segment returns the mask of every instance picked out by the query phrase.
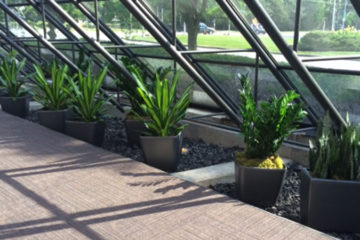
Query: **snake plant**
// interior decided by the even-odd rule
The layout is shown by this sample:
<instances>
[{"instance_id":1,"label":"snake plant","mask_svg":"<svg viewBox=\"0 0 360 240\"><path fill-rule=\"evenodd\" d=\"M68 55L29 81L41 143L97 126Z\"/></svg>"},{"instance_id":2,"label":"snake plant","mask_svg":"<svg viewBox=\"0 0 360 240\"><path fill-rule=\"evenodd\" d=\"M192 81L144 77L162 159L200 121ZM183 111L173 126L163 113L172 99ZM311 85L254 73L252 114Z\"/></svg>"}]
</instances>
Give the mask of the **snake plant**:
<instances>
[{"instance_id":1,"label":"snake plant","mask_svg":"<svg viewBox=\"0 0 360 240\"><path fill-rule=\"evenodd\" d=\"M348 180L355 180L360 181L360 127L350 123L348 115L347 116L347 127L342 127L338 134L332 127L330 118L327 114L323 123L320 123L318 127L318 138L314 141L310 141L310 151L309 155L310 169L314 176L321 178Z\"/></svg>"},{"instance_id":2,"label":"snake plant","mask_svg":"<svg viewBox=\"0 0 360 240\"><path fill-rule=\"evenodd\" d=\"M105 111L104 106L107 101L108 100L104 98L104 94L100 94L100 89L107 73L107 67L104 68L100 75L96 76L93 75L91 66L89 66L87 72L87 76L84 76L80 70L77 76L77 80L70 79L70 88L64 88L64 90L71 99L70 105L74 108L76 114L80 120L87 122L97 121L101 120L102 115Z\"/></svg>"},{"instance_id":3,"label":"snake plant","mask_svg":"<svg viewBox=\"0 0 360 240\"><path fill-rule=\"evenodd\" d=\"M24 82L24 81L19 79L19 76L21 71L25 65L26 61L25 57L20 63L17 63L16 56L17 56L17 52L15 51L11 51L8 58L4 58L4 59L0 61L0 80L1 84L4 88L4 90L5 94L13 98L14 99L21 97L22 97L27 94L28 90L23 88Z\"/></svg>"},{"instance_id":4,"label":"snake plant","mask_svg":"<svg viewBox=\"0 0 360 240\"><path fill-rule=\"evenodd\" d=\"M179 80L180 72L177 72L171 84L167 78L162 80L158 72L156 73L155 86L154 92L151 91L142 78L141 74L135 71L133 75L138 85L137 90L143 101L141 108L146 115L142 116L135 112L134 113L145 125L147 129L147 135L156 136L174 136L179 134L187 125L181 124L181 120L185 117L186 111L191 101L191 90L192 84L188 85L182 95L178 100L176 99L177 91L177 87Z\"/></svg>"},{"instance_id":5,"label":"snake plant","mask_svg":"<svg viewBox=\"0 0 360 240\"><path fill-rule=\"evenodd\" d=\"M303 105L294 103L294 100L298 98L300 95L293 91L289 91L285 94L279 97L273 96L266 102L260 102L260 108L258 108L252 92L252 89L250 85L250 78L246 75L238 75L241 83L240 96L241 101L240 106L240 112L243 118L242 129L246 146L246 157L256 159L263 159L274 155L280 147L286 137L290 135L292 130L297 128L307 114L303 109Z\"/></svg>"},{"instance_id":6,"label":"snake plant","mask_svg":"<svg viewBox=\"0 0 360 240\"><path fill-rule=\"evenodd\" d=\"M42 104L46 109L51 110L61 110L67 108L68 98L67 94L64 89L68 86L66 86L69 79L67 74L68 70L68 65L63 66L59 65L56 61L53 61L51 68L51 79L52 79L51 83L47 80L43 70L39 65L34 65L36 72L35 78L36 82L36 85L33 91L34 100Z\"/></svg>"}]
</instances>

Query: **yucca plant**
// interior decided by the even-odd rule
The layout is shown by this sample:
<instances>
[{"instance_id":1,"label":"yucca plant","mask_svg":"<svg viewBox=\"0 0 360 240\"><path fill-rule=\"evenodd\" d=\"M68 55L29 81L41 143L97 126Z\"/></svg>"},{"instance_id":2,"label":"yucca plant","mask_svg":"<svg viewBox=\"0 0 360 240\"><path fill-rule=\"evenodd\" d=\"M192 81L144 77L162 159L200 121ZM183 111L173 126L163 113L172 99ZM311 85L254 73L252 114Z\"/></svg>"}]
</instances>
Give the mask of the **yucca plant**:
<instances>
[{"instance_id":1,"label":"yucca plant","mask_svg":"<svg viewBox=\"0 0 360 240\"><path fill-rule=\"evenodd\" d=\"M308 114L303 109L303 105L294 103L295 99L299 98L299 94L294 91L289 91L285 94L279 97L273 96L266 102L260 102L260 108L257 108L250 83L250 78L246 75L239 75L239 77L242 87L239 91L241 100L240 107L240 112L243 118L242 129L246 146L246 150L245 153L247 158L256 159L264 159L274 155L280 147L286 137L290 135L292 130L296 129L305 117Z\"/></svg>"},{"instance_id":2,"label":"yucca plant","mask_svg":"<svg viewBox=\"0 0 360 240\"><path fill-rule=\"evenodd\" d=\"M132 108L133 112L135 112L139 115L143 116L146 114L143 110L141 106L144 102L142 98L137 90L137 82L131 81L125 77L113 67L111 70L115 72L117 76L117 78L115 81L118 87L125 93L129 100ZM147 87L150 92L153 92L155 87L155 82L150 79L147 70L146 72L147 65L143 63L139 65L132 59L124 56L121 60L124 66L129 72L138 76L142 79L143 82ZM171 71L171 67L159 67L156 72L161 80L165 79Z\"/></svg>"},{"instance_id":3,"label":"yucca plant","mask_svg":"<svg viewBox=\"0 0 360 240\"><path fill-rule=\"evenodd\" d=\"M3 59L0 63L0 80L1 84L4 88L4 90L5 94L13 98L14 99L25 96L27 94L28 90L21 87L24 85L24 81L19 79L19 76L21 71L25 65L26 61L25 57L20 63L17 63L16 56L17 56L17 52L15 51L11 51L8 58Z\"/></svg>"},{"instance_id":4,"label":"yucca plant","mask_svg":"<svg viewBox=\"0 0 360 240\"><path fill-rule=\"evenodd\" d=\"M354 180L360 181L360 127L350 123L348 114L347 117L347 127L342 127L338 134L333 128L329 114L325 118L324 122L318 125L318 138L314 141L310 141L310 151L309 155L310 169L312 173L315 177L331 179Z\"/></svg>"},{"instance_id":5,"label":"yucca plant","mask_svg":"<svg viewBox=\"0 0 360 240\"><path fill-rule=\"evenodd\" d=\"M67 75L68 69L67 65L63 66L59 65L56 61L52 61L51 74L52 82L50 83L48 82L42 69L39 65L34 65L36 72L35 79L37 84L33 91L33 96L35 100L43 105L46 109L51 110L61 110L67 108L68 100L68 96L64 88L66 88L69 80L69 76Z\"/></svg>"},{"instance_id":6,"label":"yucca plant","mask_svg":"<svg viewBox=\"0 0 360 240\"><path fill-rule=\"evenodd\" d=\"M104 105L108 99L105 99L104 94L99 93L101 87L107 73L107 67L104 68L100 75L96 76L92 75L92 68L90 65L87 70L87 76L84 76L80 70L78 74L76 82L72 79L70 79L70 89L64 88L64 90L71 99L71 103L70 103L79 119L86 122L98 121L101 120L101 116L105 113Z\"/></svg>"},{"instance_id":7,"label":"yucca plant","mask_svg":"<svg viewBox=\"0 0 360 240\"><path fill-rule=\"evenodd\" d=\"M178 100L176 99L178 82L179 80L180 72L177 72L171 84L167 78L162 80L159 74L156 72L155 88L154 93L150 91L148 86L144 82L140 73L135 71L133 75L136 80L138 85L137 90L142 99L143 103L141 107L146 117L140 115L134 111L134 113L140 120L144 122L147 129L147 134L153 136L177 136L187 126L180 123L183 118L185 117L186 111L191 101L191 91L192 84L188 85L182 95Z\"/></svg>"}]
</instances>

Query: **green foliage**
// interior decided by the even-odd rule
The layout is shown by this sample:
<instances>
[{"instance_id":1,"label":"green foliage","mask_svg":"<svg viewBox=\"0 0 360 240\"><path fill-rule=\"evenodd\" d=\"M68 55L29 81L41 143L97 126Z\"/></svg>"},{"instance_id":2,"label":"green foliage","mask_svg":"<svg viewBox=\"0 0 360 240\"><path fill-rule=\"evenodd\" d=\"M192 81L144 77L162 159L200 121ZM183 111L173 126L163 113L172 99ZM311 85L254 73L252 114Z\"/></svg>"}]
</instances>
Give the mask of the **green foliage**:
<instances>
[{"instance_id":1,"label":"green foliage","mask_svg":"<svg viewBox=\"0 0 360 240\"><path fill-rule=\"evenodd\" d=\"M360 181L360 128L353 125L349 122L349 118L347 115L348 128L342 127L338 135L332 127L330 116L327 115L323 123L320 123L318 127L318 137L315 142L310 141L310 151L309 155L310 169L314 176L322 178L348 180L356 180Z\"/></svg>"},{"instance_id":2,"label":"green foliage","mask_svg":"<svg viewBox=\"0 0 360 240\"><path fill-rule=\"evenodd\" d=\"M53 61L51 69L52 82L50 84L46 78L44 72L40 66L34 65L36 72L35 78L36 82L36 85L33 91L34 99L35 100L43 105L46 109L53 110L61 110L67 108L67 95L64 89L66 86L67 81L69 81L69 78L67 74L68 70L68 65L63 66L59 65L56 61Z\"/></svg>"},{"instance_id":3,"label":"green foliage","mask_svg":"<svg viewBox=\"0 0 360 240\"><path fill-rule=\"evenodd\" d=\"M143 98L142 98L137 90L137 83L127 78L113 66L111 66L111 70L116 74L117 78L115 81L117 85L127 96L129 100L132 107L133 112L135 112L139 115L142 116L146 115L141 106L144 102ZM150 92L154 92L155 85L153 81L149 78L149 74L146 70L148 66L142 62L139 66L133 59L126 57L122 57L121 60L125 68L135 76L139 76ZM165 67L160 67L156 70L161 80L165 79L171 71L171 67L163 68Z\"/></svg>"},{"instance_id":4,"label":"green foliage","mask_svg":"<svg viewBox=\"0 0 360 240\"><path fill-rule=\"evenodd\" d=\"M22 86L24 85L24 81L19 79L19 76L20 72L23 68L25 66L26 60L25 58L18 64L16 59L17 53L16 51L11 51L8 58L4 58L0 63L0 80L1 84L4 88L6 94L15 99L19 97L21 97L27 94L28 90L27 89L23 89Z\"/></svg>"},{"instance_id":5,"label":"green foliage","mask_svg":"<svg viewBox=\"0 0 360 240\"><path fill-rule=\"evenodd\" d=\"M180 122L185 117L186 111L191 101L191 89L192 85L188 85L180 98L176 100L178 80L179 81L180 72L177 73L174 78L172 84L166 78L162 81L158 73L156 73L156 78L155 91L151 92L143 80L140 73L135 72L134 76L137 82L138 86L137 90L144 102L141 106L146 116L141 116L135 112L135 113L139 120L143 121L147 129L147 134L154 136L174 136L180 133L187 125L181 125Z\"/></svg>"},{"instance_id":6,"label":"green foliage","mask_svg":"<svg viewBox=\"0 0 360 240\"><path fill-rule=\"evenodd\" d=\"M294 103L292 102L300 96L293 91L289 91L284 95L278 98L274 96L271 97L268 102L262 102L260 105L260 109L257 108L250 84L250 78L239 74L242 87L239 91L241 100L240 106L240 110L243 120L242 129L246 146L246 156L249 158L256 158L263 159L274 155L281 145L286 137L290 135L291 131L297 128L307 114L303 109L303 105Z\"/></svg>"},{"instance_id":7,"label":"green foliage","mask_svg":"<svg viewBox=\"0 0 360 240\"><path fill-rule=\"evenodd\" d=\"M70 79L70 83L71 89L64 88L64 90L68 95L71 99L71 106L74 108L75 112L80 120L88 122L101 120L101 115L105 112L104 105L107 101L107 99L104 99L104 94L99 94L100 89L107 73L107 67L104 68L100 75L96 76L93 76L91 67L89 67L87 71L87 76L84 76L81 71L79 71L76 82L72 79Z\"/></svg>"},{"instance_id":8,"label":"green foliage","mask_svg":"<svg viewBox=\"0 0 360 240\"><path fill-rule=\"evenodd\" d=\"M80 71L85 72L86 72L88 68L92 66L92 58L90 57L86 57L84 50L81 49L79 52L79 56L77 60L76 65ZM73 69L70 69L69 74L72 78L73 77L77 74L77 71Z\"/></svg>"},{"instance_id":9,"label":"green foliage","mask_svg":"<svg viewBox=\"0 0 360 240\"><path fill-rule=\"evenodd\" d=\"M353 52L360 51L360 33L353 31L347 31L325 32L316 31L314 32L310 32L304 35L301 39L299 45L299 50L304 51L349 51Z\"/></svg>"}]
</instances>

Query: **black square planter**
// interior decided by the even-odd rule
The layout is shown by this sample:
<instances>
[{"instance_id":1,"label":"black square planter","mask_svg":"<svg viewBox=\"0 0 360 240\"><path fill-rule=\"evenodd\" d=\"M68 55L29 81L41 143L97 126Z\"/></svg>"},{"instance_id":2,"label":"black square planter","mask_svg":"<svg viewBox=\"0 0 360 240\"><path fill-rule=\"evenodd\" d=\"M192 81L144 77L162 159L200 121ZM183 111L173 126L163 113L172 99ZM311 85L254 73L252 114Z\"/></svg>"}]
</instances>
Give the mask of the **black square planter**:
<instances>
[{"instance_id":1,"label":"black square planter","mask_svg":"<svg viewBox=\"0 0 360 240\"><path fill-rule=\"evenodd\" d=\"M282 184L284 176L285 169L269 169L253 167L247 167L243 166L237 161L235 161L235 188L237 196L241 201L260 207L267 207L272 206L276 203Z\"/></svg>"},{"instance_id":2,"label":"black square planter","mask_svg":"<svg viewBox=\"0 0 360 240\"><path fill-rule=\"evenodd\" d=\"M65 133L68 135L95 145L100 146L102 145L105 129L105 123L103 122L89 122L75 121L71 121L67 120L66 122L65 120Z\"/></svg>"},{"instance_id":3,"label":"black square planter","mask_svg":"<svg viewBox=\"0 0 360 240\"><path fill-rule=\"evenodd\" d=\"M181 154L182 138L180 134L176 136L161 137L157 136L140 136L140 141L142 149L144 154L144 158L146 163L152 166L168 172L172 172L176 171L179 161Z\"/></svg>"},{"instance_id":4,"label":"black square planter","mask_svg":"<svg viewBox=\"0 0 360 240\"><path fill-rule=\"evenodd\" d=\"M300 206L301 222L313 228L323 231L360 233L360 182L356 181L349 181L325 179L316 178L312 177L305 167L301 173L301 178L300 195L301 199Z\"/></svg>"},{"instance_id":5,"label":"black square planter","mask_svg":"<svg viewBox=\"0 0 360 240\"><path fill-rule=\"evenodd\" d=\"M136 145L140 146L140 138L141 132L147 131L146 130L146 128L143 122L139 120L133 119L125 119L125 127L127 138L127 142L129 146L133 146Z\"/></svg>"},{"instance_id":6,"label":"black square planter","mask_svg":"<svg viewBox=\"0 0 360 240\"><path fill-rule=\"evenodd\" d=\"M67 118L67 110L43 110L37 112L40 124L46 127L59 132L64 132L65 128L65 121Z\"/></svg>"},{"instance_id":7,"label":"black square planter","mask_svg":"<svg viewBox=\"0 0 360 240\"><path fill-rule=\"evenodd\" d=\"M29 99L25 97L15 98L15 99L11 97L0 97L0 103L3 111L19 117L24 118L27 116L29 109Z\"/></svg>"}]
</instances>

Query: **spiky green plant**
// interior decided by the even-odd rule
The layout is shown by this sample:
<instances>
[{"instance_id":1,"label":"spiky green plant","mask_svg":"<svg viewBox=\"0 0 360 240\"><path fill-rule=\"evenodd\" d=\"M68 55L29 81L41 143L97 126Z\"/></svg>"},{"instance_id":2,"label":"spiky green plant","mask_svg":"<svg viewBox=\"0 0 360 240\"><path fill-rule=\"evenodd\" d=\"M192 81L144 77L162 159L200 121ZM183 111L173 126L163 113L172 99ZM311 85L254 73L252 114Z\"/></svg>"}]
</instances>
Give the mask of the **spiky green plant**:
<instances>
[{"instance_id":1,"label":"spiky green plant","mask_svg":"<svg viewBox=\"0 0 360 240\"><path fill-rule=\"evenodd\" d=\"M144 102L142 98L139 94L137 90L137 83L126 78L121 72L117 71L115 67L111 66L111 70L116 74L117 78L115 81L118 87L125 93L129 100L132 108L132 111L137 113L139 115L143 116L146 114L143 110L141 106ZM149 90L150 92L154 92L155 86L155 81L151 80L147 71L146 72L147 64L142 63L138 66L133 59L126 57L122 57L121 60L125 68L131 73L140 76L142 80ZM159 67L156 71L162 81L165 79L171 71L171 67L163 68L165 67Z\"/></svg>"},{"instance_id":2,"label":"spiky green plant","mask_svg":"<svg viewBox=\"0 0 360 240\"><path fill-rule=\"evenodd\" d=\"M84 76L80 70L77 76L77 80L70 79L70 89L64 88L64 90L71 99L70 105L74 108L75 112L80 120L88 122L101 120L102 115L105 113L104 104L109 100L104 98L104 94L100 94L100 89L107 73L107 67L104 68L100 75L96 76L93 75L91 66L90 65L87 71L87 76Z\"/></svg>"},{"instance_id":3,"label":"spiky green plant","mask_svg":"<svg viewBox=\"0 0 360 240\"><path fill-rule=\"evenodd\" d=\"M323 123L320 123L318 127L318 136L316 141L310 141L310 150L309 157L310 169L314 176L321 178L349 180L356 180L360 181L360 127L350 123L348 115L347 116L347 127L342 127L339 133L336 133L332 126L330 117L327 115Z\"/></svg>"},{"instance_id":4,"label":"spiky green plant","mask_svg":"<svg viewBox=\"0 0 360 240\"><path fill-rule=\"evenodd\" d=\"M293 91L289 91L280 97L273 96L266 102L260 102L260 108L257 108L250 83L250 78L246 75L239 75L240 82L242 87L239 91L241 100L240 107L240 112L243 118L242 129L246 146L246 157L251 158L263 159L273 155L277 152L286 137L290 135L292 130L297 128L307 114L303 109L303 104L294 104L294 100L300 96Z\"/></svg>"},{"instance_id":5,"label":"spiky green plant","mask_svg":"<svg viewBox=\"0 0 360 240\"><path fill-rule=\"evenodd\" d=\"M17 63L16 56L17 56L17 52L15 51L11 51L8 58L4 58L0 63L0 80L1 84L4 88L4 90L5 94L13 98L14 99L21 97L27 94L28 90L21 87L23 86L25 82L24 81L19 79L19 76L21 71L25 65L26 61L25 57L20 63Z\"/></svg>"},{"instance_id":6,"label":"spiky green plant","mask_svg":"<svg viewBox=\"0 0 360 240\"><path fill-rule=\"evenodd\" d=\"M84 50L80 50L79 52L79 56L77 60L76 65L80 71L85 72L86 72L88 68L92 65L92 61L93 61L91 57L86 57ZM73 78L78 72L72 68L71 68L68 75ZM76 79L75 77L74 79Z\"/></svg>"},{"instance_id":7,"label":"spiky green plant","mask_svg":"<svg viewBox=\"0 0 360 240\"><path fill-rule=\"evenodd\" d=\"M134 114L142 121L143 121L147 129L147 134L153 136L174 136L180 133L187 126L180 123L183 118L185 117L186 111L191 101L191 91L192 84L188 85L180 98L176 100L178 80L179 81L180 72L177 73L174 78L172 84L166 78L162 80L157 72L156 74L155 87L155 91L151 92L143 80L140 73L135 72L134 75L138 85L137 90L144 103L140 105L146 116L142 116L134 112Z\"/></svg>"},{"instance_id":8,"label":"spiky green plant","mask_svg":"<svg viewBox=\"0 0 360 240\"><path fill-rule=\"evenodd\" d=\"M51 75L52 79L51 83L48 82L45 76L44 72L40 66L34 65L36 72L35 78L36 82L36 86L33 90L33 94L34 100L42 104L46 109L51 110L61 110L67 108L68 100L68 96L64 89L68 86L66 86L69 79L67 74L68 70L68 65L63 66L59 65L56 61L53 61L51 69Z\"/></svg>"}]
</instances>

